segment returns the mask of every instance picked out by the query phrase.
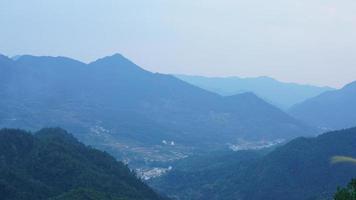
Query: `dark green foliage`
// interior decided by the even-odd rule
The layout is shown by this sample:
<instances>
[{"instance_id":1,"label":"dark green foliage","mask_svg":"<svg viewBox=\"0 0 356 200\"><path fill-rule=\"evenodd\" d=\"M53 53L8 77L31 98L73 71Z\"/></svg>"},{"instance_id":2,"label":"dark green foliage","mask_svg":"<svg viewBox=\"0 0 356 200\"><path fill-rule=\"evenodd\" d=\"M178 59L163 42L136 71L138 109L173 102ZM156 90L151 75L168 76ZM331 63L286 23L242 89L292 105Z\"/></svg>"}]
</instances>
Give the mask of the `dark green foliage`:
<instances>
[{"instance_id":1,"label":"dark green foliage","mask_svg":"<svg viewBox=\"0 0 356 200\"><path fill-rule=\"evenodd\" d=\"M117 161L108 154L88 147L80 143L72 136L62 129L55 128L41 130L33 135L24 131L12 129L6 129L0 130L0 196L2 200L38 200L52 198L57 200L72 199L85 199L132 200L156 200L163 199L137 178L135 174L122 163Z\"/></svg>"},{"instance_id":2,"label":"dark green foliage","mask_svg":"<svg viewBox=\"0 0 356 200\"><path fill-rule=\"evenodd\" d=\"M334 200L356 200L356 179L353 179L348 185L346 188L338 188L338 189L334 196Z\"/></svg>"},{"instance_id":3,"label":"dark green foliage","mask_svg":"<svg viewBox=\"0 0 356 200\"><path fill-rule=\"evenodd\" d=\"M195 156L178 162L174 164L174 170L165 176L153 180L149 183L154 187L169 195L173 200L175 196L177 199L190 200L190 199L195 200L211 199L215 200L224 199L237 199L238 196L234 190L236 183L235 178L243 183L244 176L240 171L244 171L262 157L266 152L248 151L233 152L213 152L208 155Z\"/></svg>"},{"instance_id":4,"label":"dark green foliage","mask_svg":"<svg viewBox=\"0 0 356 200\"><path fill-rule=\"evenodd\" d=\"M211 154L204 157L192 158L182 161L176 166L172 172L158 179L152 180L152 186L173 197L179 197L180 200L201 200L205 199L216 200L231 200L235 199L250 200L308 200L331 199L338 185L345 185L352 177L356 177L356 173L355 166L346 163L334 165L330 163L331 156L340 155L356 157L356 128L344 130L327 133L314 138L298 138L280 147L265 155L258 154L251 152L239 152L228 154Z\"/></svg>"},{"instance_id":5,"label":"dark green foliage","mask_svg":"<svg viewBox=\"0 0 356 200\"><path fill-rule=\"evenodd\" d=\"M88 189L75 189L63 194L53 198L48 199L51 200L129 200L126 198L122 198L114 197L111 195L106 194L92 190Z\"/></svg>"}]
</instances>

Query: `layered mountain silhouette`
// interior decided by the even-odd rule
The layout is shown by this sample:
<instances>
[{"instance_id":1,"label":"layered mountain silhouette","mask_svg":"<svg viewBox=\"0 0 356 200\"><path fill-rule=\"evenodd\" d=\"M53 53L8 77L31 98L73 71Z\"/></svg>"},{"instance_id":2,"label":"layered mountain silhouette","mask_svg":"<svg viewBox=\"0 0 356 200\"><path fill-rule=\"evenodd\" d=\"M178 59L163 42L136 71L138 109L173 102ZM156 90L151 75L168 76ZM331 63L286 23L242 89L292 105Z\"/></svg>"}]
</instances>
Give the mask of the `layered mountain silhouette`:
<instances>
[{"instance_id":1,"label":"layered mountain silhouette","mask_svg":"<svg viewBox=\"0 0 356 200\"><path fill-rule=\"evenodd\" d=\"M292 115L312 125L325 129L338 129L347 128L351 127L356 126L356 112L355 114L356 106L356 81L349 84L338 90L326 92L316 97L307 100L303 102L292 107L289 112Z\"/></svg>"},{"instance_id":2,"label":"layered mountain silhouette","mask_svg":"<svg viewBox=\"0 0 356 200\"><path fill-rule=\"evenodd\" d=\"M234 77L206 77L200 76L178 75L174 75L180 79L197 86L210 91L215 92L221 95L226 96L238 94L246 92L253 92L258 96L271 103L283 109L286 109L309 98L314 97L326 91L334 90L333 88L327 87L320 87L309 85L304 85L293 83L289 83L281 82L269 77L244 78Z\"/></svg>"},{"instance_id":3,"label":"layered mountain silhouette","mask_svg":"<svg viewBox=\"0 0 356 200\"><path fill-rule=\"evenodd\" d=\"M345 186L356 174L355 165L348 163L331 164L330 160L334 156L341 155L355 157L356 135L356 128L325 133L315 138L298 138L293 140L288 143L273 150L259 151L246 151L209 153L209 155L195 156L177 162L172 171L162 177L151 180L152 186L174 198L182 200L194 199L197 200L209 199L214 200L230 200L234 199L249 200L283 200L287 199L292 200L312 200L331 199L338 186Z\"/></svg>"},{"instance_id":4,"label":"layered mountain silhouette","mask_svg":"<svg viewBox=\"0 0 356 200\"><path fill-rule=\"evenodd\" d=\"M16 129L4 129L0 130L0 195L2 200L26 199L27 200L45 200L49 199L58 200L82 199L111 200L162 200L165 199L161 197L140 180L136 176L136 175L121 162L116 161L113 157L108 154L86 146L78 142L72 135L68 134L65 130L57 128L47 128L39 131L33 134L29 132Z\"/></svg>"},{"instance_id":5,"label":"layered mountain silhouette","mask_svg":"<svg viewBox=\"0 0 356 200\"><path fill-rule=\"evenodd\" d=\"M313 129L294 119L277 108L262 100L252 93L247 93L226 97L204 90L180 80L172 76L146 71L118 53L87 64L66 57L41 57L26 55L17 57L15 60L0 56L0 127L16 127L37 130L43 127L59 126L76 133L77 137L88 143L110 149L120 148L125 149L127 144L144 145L161 145L163 140L174 141L175 144L189 146L224 145L239 138L254 139L264 139L287 138L313 133Z\"/></svg>"}]
</instances>

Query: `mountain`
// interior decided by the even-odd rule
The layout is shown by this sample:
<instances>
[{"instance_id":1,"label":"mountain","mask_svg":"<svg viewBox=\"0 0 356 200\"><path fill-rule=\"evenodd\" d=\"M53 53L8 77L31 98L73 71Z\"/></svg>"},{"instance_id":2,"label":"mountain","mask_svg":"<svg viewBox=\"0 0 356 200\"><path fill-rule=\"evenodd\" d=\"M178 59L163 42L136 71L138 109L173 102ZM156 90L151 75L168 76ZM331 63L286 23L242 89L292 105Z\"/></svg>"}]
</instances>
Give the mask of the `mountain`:
<instances>
[{"instance_id":1,"label":"mountain","mask_svg":"<svg viewBox=\"0 0 356 200\"><path fill-rule=\"evenodd\" d=\"M199 87L219 94L225 96L238 94L246 92L253 92L258 96L271 103L283 109L286 109L297 103L299 103L307 99L318 95L326 91L334 90L333 88L327 87L320 87L308 85L304 85L293 83L289 83L281 82L269 77L244 78L234 77L206 77L200 76L178 75L174 75L178 78Z\"/></svg>"},{"instance_id":2,"label":"mountain","mask_svg":"<svg viewBox=\"0 0 356 200\"><path fill-rule=\"evenodd\" d=\"M66 57L56 57L23 55L14 60L4 56L0 57L0 127L10 127L37 130L43 127L62 127L74 133L81 141L112 153L116 157L132 164L133 160L155 161L178 159L189 155L192 151L226 147L228 143L232 143L241 138L252 140L267 140L279 138L291 138L296 136L312 134L314 130L273 106L267 103L250 92L232 96L224 97L189 84L172 76L146 71L118 53L87 64ZM162 141L170 141L168 145Z\"/></svg>"},{"instance_id":3,"label":"mountain","mask_svg":"<svg viewBox=\"0 0 356 200\"><path fill-rule=\"evenodd\" d=\"M316 97L307 100L303 102L292 107L289 111L290 114L308 123L321 128L326 129L336 129L347 128L351 127L356 126L356 112L355 114L356 106L356 81L349 84L338 90L323 93Z\"/></svg>"},{"instance_id":4,"label":"mountain","mask_svg":"<svg viewBox=\"0 0 356 200\"><path fill-rule=\"evenodd\" d=\"M78 142L74 137L63 130L58 128L47 128L39 131L33 134L22 130L14 129L0 129L0 195L2 200L35 200L48 199L59 200L80 199L113 200L164 200L157 194L140 180L122 162L118 162L108 154L84 145Z\"/></svg>"},{"instance_id":5,"label":"mountain","mask_svg":"<svg viewBox=\"0 0 356 200\"><path fill-rule=\"evenodd\" d=\"M173 169L167 174L159 178L151 179L151 185L175 199L183 200L187 199L192 200L208 199L213 200L230 200L234 199L249 200L312 200L330 199L335 192L337 187L346 185L351 179L356 177L355 165L346 163L338 164L331 164L330 161L333 156L341 155L355 157L356 155L356 128L343 130L326 133L314 138L298 138L291 141L286 144L271 150L257 151L243 151L223 153L212 153L205 155L192 157L178 161Z\"/></svg>"}]
</instances>

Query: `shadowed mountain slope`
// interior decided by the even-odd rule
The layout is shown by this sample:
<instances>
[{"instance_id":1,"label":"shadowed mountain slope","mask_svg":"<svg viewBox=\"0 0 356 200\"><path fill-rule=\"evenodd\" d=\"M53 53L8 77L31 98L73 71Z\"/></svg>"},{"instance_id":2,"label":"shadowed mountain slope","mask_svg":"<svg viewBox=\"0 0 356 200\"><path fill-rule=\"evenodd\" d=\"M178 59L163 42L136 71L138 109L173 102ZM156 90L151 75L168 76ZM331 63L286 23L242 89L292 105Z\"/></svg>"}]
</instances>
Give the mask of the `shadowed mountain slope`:
<instances>
[{"instance_id":1,"label":"shadowed mountain slope","mask_svg":"<svg viewBox=\"0 0 356 200\"><path fill-rule=\"evenodd\" d=\"M151 185L175 199L184 200L201 200L205 199L218 200L231 200L235 199L248 200L312 200L331 199L337 187L346 185L352 178L356 177L355 165L347 163L335 164L331 164L330 161L333 156L341 155L355 157L356 155L356 128L352 128L323 134L315 138L300 138L293 140L286 144L277 148L270 152L256 151L242 151L226 153L211 153L208 155L197 157L191 157L177 162L174 169L167 174L159 178L151 180Z\"/></svg>"},{"instance_id":2,"label":"shadowed mountain slope","mask_svg":"<svg viewBox=\"0 0 356 200\"><path fill-rule=\"evenodd\" d=\"M233 142L239 138L254 139L266 139L287 138L314 133L314 130L250 93L224 97L189 84L172 76L146 71L119 54L115 54L87 64L69 58L59 57L40 57L25 55L12 60L4 56L0 57L0 127L17 127L35 130L45 127L58 126L63 127L75 133L78 138L85 142L107 150L120 157L123 152L139 154L149 151L153 152L166 147L162 144L163 140L174 141L176 149L182 146L198 148L209 146L224 146L229 142ZM153 150L140 150L141 147L156 148Z\"/></svg>"},{"instance_id":3,"label":"shadowed mountain slope","mask_svg":"<svg viewBox=\"0 0 356 200\"><path fill-rule=\"evenodd\" d=\"M197 86L210 91L215 92L224 96L239 94L246 92L252 92L267 101L275 105L284 109L290 108L293 104L299 103L307 99L318 95L326 91L333 90L332 88L326 87L320 87L309 85L305 85L294 83L289 83L281 82L269 77L244 78L234 77L207 77L199 76L179 75L175 75L180 79Z\"/></svg>"},{"instance_id":4,"label":"shadowed mountain slope","mask_svg":"<svg viewBox=\"0 0 356 200\"><path fill-rule=\"evenodd\" d=\"M164 200L140 180L122 163L117 161L108 154L88 147L80 143L72 136L62 129L56 128L48 128L40 130L33 135L31 133L16 129L0 129L0 195L2 200L12 200L16 199L20 200L63 199L86 199L109 200Z\"/></svg>"},{"instance_id":5,"label":"shadowed mountain slope","mask_svg":"<svg viewBox=\"0 0 356 200\"><path fill-rule=\"evenodd\" d=\"M298 118L309 124L325 129L336 129L347 128L351 127L356 126L356 103L356 82L352 82L341 89L333 91L326 92L316 97L307 100L301 103L296 105L290 109L289 113L297 118Z\"/></svg>"}]
</instances>

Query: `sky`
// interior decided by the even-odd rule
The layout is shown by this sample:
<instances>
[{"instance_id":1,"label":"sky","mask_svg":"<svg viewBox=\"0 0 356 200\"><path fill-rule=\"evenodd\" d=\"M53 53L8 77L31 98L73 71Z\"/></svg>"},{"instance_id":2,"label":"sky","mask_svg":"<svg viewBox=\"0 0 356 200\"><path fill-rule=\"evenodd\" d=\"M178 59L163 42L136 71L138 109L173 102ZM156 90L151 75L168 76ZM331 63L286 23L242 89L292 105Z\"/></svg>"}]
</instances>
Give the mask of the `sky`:
<instances>
[{"instance_id":1,"label":"sky","mask_svg":"<svg viewBox=\"0 0 356 200\"><path fill-rule=\"evenodd\" d=\"M144 68L154 72L211 76L233 76L246 77L269 76L282 81L325 86L340 87L356 79L356 0L296 0L292 1L280 0L123 0L0 0L0 53L9 56L26 54L39 55L65 56L87 62L119 52Z\"/></svg>"}]
</instances>

